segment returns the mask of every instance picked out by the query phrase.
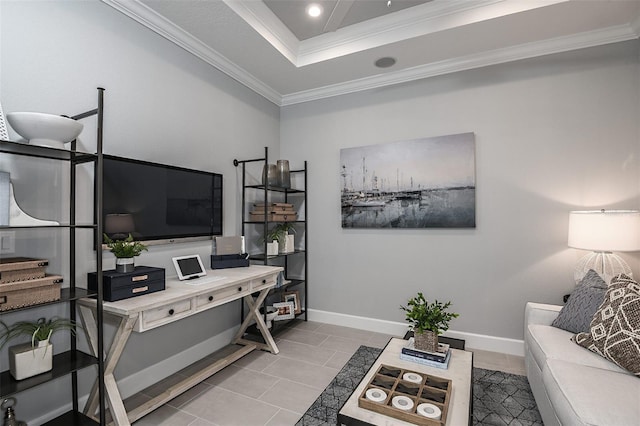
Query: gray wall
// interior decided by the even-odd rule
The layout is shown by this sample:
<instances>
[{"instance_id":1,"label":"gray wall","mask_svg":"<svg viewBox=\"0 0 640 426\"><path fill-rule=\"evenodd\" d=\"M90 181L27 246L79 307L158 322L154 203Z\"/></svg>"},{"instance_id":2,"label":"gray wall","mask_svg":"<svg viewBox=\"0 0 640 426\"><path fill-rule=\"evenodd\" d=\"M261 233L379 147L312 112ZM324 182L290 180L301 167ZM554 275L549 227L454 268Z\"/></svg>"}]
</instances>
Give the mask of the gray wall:
<instances>
[{"instance_id":1,"label":"gray wall","mask_svg":"<svg viewBox=\"0 0 640 426\"><path fill-rule=\"evenodd\" d=\"M281 119L281 153L294 162L309 159L310 307L317 310L399 322L405 321L399 306L420 290L429 298L453 301L453 310L462 315L450 324L453 331L515 339L523 339L523 309L526 301L560 303L573 286L573 267L582 252L567 247L568 212L578 208L640 208L639 67L639 43L635 41L479 69L283 108ZM474 131L476 139L476 229L357 230L340 228L340 149L344 148ZM640 271L638 254L624 256L638 275Z\"/></svg>"},{"instance_id":2,"label":"gray wall","mask_svg":"<svg viewBox=\"0 0 640 426\"><path fill-rule=\"evenodd\" d=\"M71 115L95 108L97 86L105 87L104 152L111 154L220 173L224 175L224 234L236 234L239 229L239 176L231 161L235 158L256 158L269 146L277 156L279 139L279 108L213 68L99 1L4 2L0 3L0 98L4 111L34 111ZM239 324L239 303L234 303L143 334L133 334L115 375L124 378ZM37 217L64 219L66 212L59 201L69 177L57 165L9 159L2 155L0 169L11 171L20 205ZM70 401L69 380L64 379L18 395L20 419L32 421ZM52 258L51 272L66 272L66 238L55 232L47 234L46 244L35 233L18 231L17 255ZM172 256L197 253L208 263L210 242L152 246L137 259L138 264L166 267L168 275L175 275L171 261ZM81 260L77 278L84 281L86 272L95 269L91 239L85 234L78 255ZM95 118L88 118L79 140L88 151L95 148ZM90 170L82 170L80 174L80 204L92 202ZM35 311L24 312L1 316L4 321L32 318ZM62 306L37 311L39 315L63 314ZM6 348L0 352L0 370L8 369ZM114 268L114 256L104 253L105 269ZM67 340L61 336L54 340L57 352L63 349ZM85 383L95 373L83 373ZM113 334L113 327L108 327L107 335Z\"/></svg>"}]
</instances>

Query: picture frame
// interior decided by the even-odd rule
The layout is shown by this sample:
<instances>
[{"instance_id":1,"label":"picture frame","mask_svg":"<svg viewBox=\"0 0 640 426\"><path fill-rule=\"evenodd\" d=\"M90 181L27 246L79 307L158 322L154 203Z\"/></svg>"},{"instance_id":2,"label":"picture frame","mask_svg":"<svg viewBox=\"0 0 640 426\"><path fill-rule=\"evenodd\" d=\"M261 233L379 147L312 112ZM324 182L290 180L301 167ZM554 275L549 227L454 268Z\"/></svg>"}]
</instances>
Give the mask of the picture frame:
<instances>
[{"instance_id":1,"label":"picture frame","mask_svg":"<svg viewBox=\"0 0 640 426\"><path fill-rule=\"evenodd\" d=\"M277 309L279 315L274 318L274 321L279 321L291 319L295 318L295 306L293 302L280 302L275 304L274 302L273 307Z\"/></svg>"},{"instance_id":2,"label":"picture frame","mask_svg":"<svg viewBox=\"0 0 640 426\"><path fill-rule=\"evenodd\" d=\"M294 313L296 314L300 314L301 312L301 307L299 291L295 290L297 291L288 291L283 293L283 302L293 302L294 304Z\"/></svg>"}]
</instances>

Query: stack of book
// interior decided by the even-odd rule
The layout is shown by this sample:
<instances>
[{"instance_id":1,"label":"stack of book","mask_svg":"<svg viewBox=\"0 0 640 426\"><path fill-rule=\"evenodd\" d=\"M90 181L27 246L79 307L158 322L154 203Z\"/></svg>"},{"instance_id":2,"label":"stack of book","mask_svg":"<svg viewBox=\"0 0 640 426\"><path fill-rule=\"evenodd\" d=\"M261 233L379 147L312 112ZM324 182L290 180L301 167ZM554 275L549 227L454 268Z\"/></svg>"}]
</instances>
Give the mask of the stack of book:
<instances>
[{"instance_id":1,"label":"stack of book","mask_svg":"<svg viewBox=\"0 0 640 426\"><path fill-rule=\"evenodd\" d=\"M448 344L440 343L436 352L423 351L415 348L414 338L410 338L405 346L401 349L400 359L417 363L437 368L447 369L451 355L451 351Z\"/></svg>"},{"instance_id":2,"label":"stack of book","mask_svg":"<svg viewBox=\"0 0 640 426\"><path fill-rule=\"evenodd\" d=\"M266 205L263 203L258 203L253 205L253 209L250 213L250 221L264 221L266 216L267 221L274 222L278 222L297 221L297 213L295 212L293 204L283 203L273 203Z\"/></svg>"}]
</instances>

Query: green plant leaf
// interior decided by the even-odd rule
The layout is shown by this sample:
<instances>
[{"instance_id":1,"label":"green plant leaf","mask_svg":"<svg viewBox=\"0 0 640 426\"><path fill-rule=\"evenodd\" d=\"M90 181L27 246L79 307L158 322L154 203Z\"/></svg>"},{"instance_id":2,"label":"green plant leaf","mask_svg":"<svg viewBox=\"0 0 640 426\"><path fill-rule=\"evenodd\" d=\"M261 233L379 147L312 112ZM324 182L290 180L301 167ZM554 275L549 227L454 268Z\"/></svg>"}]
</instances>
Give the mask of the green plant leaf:
<instances>
[{"instance_id":1,"label":"green plant leaf","mask_svg":"<svg viewBox=\"0 0 640 426\"><path fill-rule=\"evenodd\" d=\"M106 245L117 258L128 258L135 257L140 255L142 251L148 251L148 248L142 242L134 241L133 237L130 233L127 238L123 240L112 240L107 234L103 234Z\"/></svg>"},{"instance_id":2,"label":"green plant leaf","mask_svg":"<svg viewBox=\"0 0 640 426\"><path fill-rule=\"evenodd\" d=\"M10 341L21 336L29 336L32 346L35 347L37 342L47 340L56 332L64 330L69 330L72 334L76 334L76 329L83 329L80 325L73 321L63 318L54 317L48 320L41 318L35 321L19 321L9 326L0 320L2 326L0 334L0 350Z\"/></svg>"},{"instance_id":3,"label":"green plant leaf","mask_svg":"<svg viewBox=\"0 0 640 426\"><path fill-rule=\"evenodd\" d=\"M408 321L411 329L415 332L422 333L428 330L440 335L449 328L449 323L452 319L456 318L460 315L456 313L446 312L451 305L451 301L443 303L436 300L432 303L426 300L422 292L419 292L416 297L409 299L406 306L399 307L406 313L406 321Z\"/></svg>"}]
</instances>

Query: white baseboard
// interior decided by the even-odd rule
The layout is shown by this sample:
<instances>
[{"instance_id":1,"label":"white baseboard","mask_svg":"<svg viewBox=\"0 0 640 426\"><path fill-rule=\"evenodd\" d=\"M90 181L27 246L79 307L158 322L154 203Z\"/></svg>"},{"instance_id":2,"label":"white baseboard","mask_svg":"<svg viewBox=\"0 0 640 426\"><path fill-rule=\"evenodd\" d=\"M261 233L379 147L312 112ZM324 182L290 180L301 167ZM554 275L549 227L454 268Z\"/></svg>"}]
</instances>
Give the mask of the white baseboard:
<instances>
[{"instance_id":1,"label":"white baseboard","mask_svg":"<svg viewBox=\"0 0 640 426\"><path fill-rule=\"evenodd\" d=\"M392 335L403 336L407 330L407 323L396 322L352 315L318 310L312 309L308 309L308 319L312 321L335 325L339 325L343 326ZM524 344L523 340L512 339L479 334L449 330L442 335L453 338L464 339L466 347L471 348L520 356L524 356Z\"/></svg>"}]
</instances>

